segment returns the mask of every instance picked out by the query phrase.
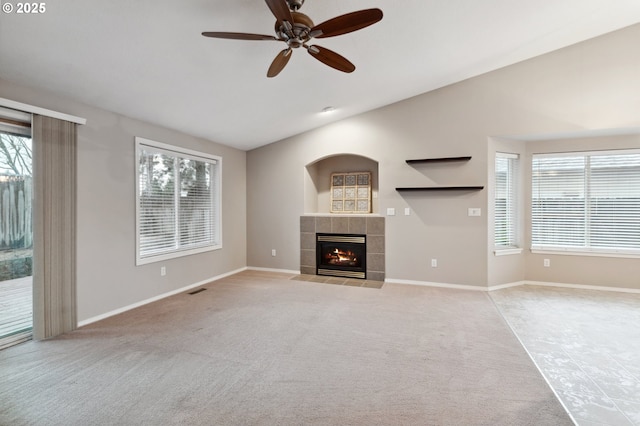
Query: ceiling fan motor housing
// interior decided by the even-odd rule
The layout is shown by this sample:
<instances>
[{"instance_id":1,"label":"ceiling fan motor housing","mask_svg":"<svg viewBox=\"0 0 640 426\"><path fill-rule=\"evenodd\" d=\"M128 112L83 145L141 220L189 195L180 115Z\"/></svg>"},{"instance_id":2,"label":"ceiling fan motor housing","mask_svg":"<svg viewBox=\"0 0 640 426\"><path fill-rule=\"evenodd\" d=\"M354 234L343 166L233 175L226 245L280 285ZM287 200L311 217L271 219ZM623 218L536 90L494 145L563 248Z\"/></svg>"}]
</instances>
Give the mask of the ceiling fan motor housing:
<instances>
[{"instance_id":1,"label":"ceiling fan motor housing","mask_svg":"<svg viewBox=\"0 0 640 426\"><path fill-rule=\"evenodd\" d=\"M296 48L303 46L311 37L310 32L314 25L313 21L306 15L302 13L293 11L291 14L294 22L292 23L282 22L284 23L276 22L275 29L278 37L286 42L289 47Z\"/></svg>"}]
</instances>

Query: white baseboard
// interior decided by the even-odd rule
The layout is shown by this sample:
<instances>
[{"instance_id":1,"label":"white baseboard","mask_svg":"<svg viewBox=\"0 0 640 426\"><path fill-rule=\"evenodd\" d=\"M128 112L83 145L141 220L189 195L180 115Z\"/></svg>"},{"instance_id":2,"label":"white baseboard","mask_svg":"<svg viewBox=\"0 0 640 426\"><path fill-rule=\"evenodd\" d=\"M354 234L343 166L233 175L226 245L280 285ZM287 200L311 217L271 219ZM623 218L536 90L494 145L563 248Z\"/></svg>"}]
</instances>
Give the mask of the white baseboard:
<instances>
[{"instance_id":1,"label":"white baseboard","mask_svg":"<svg viewBox=\"0 0 640 426\"><path fill-rule=\"evenodd\" d=\"M245 269L249 270L266 272L283 273L298 275L300 275L300 271L283 269L266 268L260 267L248 267Z\"/></svg>"},{"instance_id":2,"label":"white baseboard","mask_svg":"<svg viewBox=\"0 0 640 426\"><path fill-rule=\"evenodd\" d=\"M487 291L489 292L514 287L525 285L556 287L579 289L616 292L640 294L640 289L586 285L580 284L546 282L526 280L486 287L465 285L422 281L386 278L384 283L389 283L415 285L424 286L477 291Z\"/></svg>"},{"instance_id":3,"label":"white baseboard","mask_svg":"<svg viewBox=\"0 0 640 426\"><path fill-rule=\"evenodd\" d=\"M547 282L533 281L525 281L524 284L538 286L557 287L579 289L592 290L603 291L616 292L629 293L640 294L640 289L625 288L617 287L598 286L590 285L579 284L561 283Z\"/></svg>"},{"instance_id":4,"label":"white baseboard","mask_svg":"<svg viewBox=\"0 0 640 426\"><path fill-rule=\"evenodd\" d=\"M384 282L386 283L399 284L403 284L423 286L444 288L464 290L481 291L486 291L489 289L486 287L475 286L467 285L455 284L441 283L431 282L412 280L396 279L390 278L386 278Z\"/></svg>"},{"instance_id":5,"label":"white baseboard","mask_svg":"<svg viewBox=\"0 0 640 426\"><path fill-rule=\"evenodd\" d=\"M463 290L482 291L491 291L518 286L526 284L526 282L522 281L497 285L488 287L475 286L458 284L442 283L431 282L411 280L393 279L386 278L384 283L389 283L404 284L424 286L446 288Z\"/></svg>"},{"instance_id":6,"label":"white baseboard","mask_svg":"<svg viewBox=\"0 0 640 426\"><path fill-rule=\"evenodd\" d=\"M488 291L492 291L504 289L514 287L521 286L527 284L527 282L525 281L519 281L517 282L509 283L492 286L488 286Z\"/></svg>"},{"instance_id":7,"label":"white baseboard","mask_svg":"<svg viewBox=\"0 0 640 426\"><path fill-rule=\"evenodd\" d=\"M77 326L81 327L133 309L189 290L195 287L197 287L244 271L248 269L246 266L214 277L209 278L199 282L153 297L130 305L84 320L78 322Z\"/></svg>"}]
</instances>

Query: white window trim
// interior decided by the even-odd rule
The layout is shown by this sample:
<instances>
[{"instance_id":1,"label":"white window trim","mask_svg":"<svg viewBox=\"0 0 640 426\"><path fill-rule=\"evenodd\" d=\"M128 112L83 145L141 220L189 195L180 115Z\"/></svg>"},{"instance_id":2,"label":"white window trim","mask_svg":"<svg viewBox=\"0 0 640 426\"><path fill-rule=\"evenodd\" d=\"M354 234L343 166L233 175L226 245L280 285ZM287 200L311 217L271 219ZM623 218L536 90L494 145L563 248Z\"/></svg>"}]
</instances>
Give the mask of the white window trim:
<instances>
[{"instance_id":1,"label":"white window trim","mask_svg":"<svg viewBox=\"0 0 640 426\"><path fill-rule=\"evenodd\" d=\"M549 254L558 255L581 256L603 257L626 258L640 258L640 252L634 251L613 250L608 251L604 249L594 250L579 250L575 248L560 249L555 247L553 248L531 248L530 251L534 254Z\"/></svg>"},{"instance_id":2,"label":"white window trim","mask_svg":"<svg viewBox=\"0 0 640 426\"><path fill-rule=\"evenodd\" d=\"M515 247L513 248L495 249L494 251L494 255L496 256L517 255L522 253L523 249L519 247Z\"/></svg>"},{"instance_id":3,"label":"white window trim","mask_svg":"<svg viewBox=\"0 0 640 426\"><path fill-rule=\"evenodd\" d=\"M516 197L515 201L516 205L515 223L515 241L516 245L495 245L495 212L494 215L494 256L513 255L522 253L522 247L520 246L521 242L522 224L520 214L518 213L520 202ZM495 163L495 158L502 158L519 161L521 156L520 154L497 151L495 152L494 165ZM520 186L518 183L514 191L514 196L518 197L518 193ZM522 177L518 175L513 178L518 182ZM521 164L517 164L516 166L519 174ZM495 193L493 202L495 203Z\"/></svg>"},{"instance_id":4,"label":"white window trim","mask_svg":"<svg viewBox=\"0 0 640 426\"><path fill-rule=\"evenodd\" d=\"M520 154L502 152L500 151L496 151L496 157L509 159L513 159L517 160L520 158Z\"/></svg>"},{"instance_id":5,"label":"white window trim","mask_svg":"<svg viewBox=\"0 0 640 426\"><path fill-rule=\"evenodd\" d=\"M179 257L216 250L222 249L222 213L221 209L222 191L222 157L196 151L167 144L139 137L135 137L135 162L134 166L135 184L136 234L136 266L164 261ZM140 257L140 208L139 185L139 166L141 146L148 146L161 151L165 151L170 154L174 155L176 154L202 160L202 159L216 161L218 165L219 178L215 180L216 185L215 191L218 196L218 201L215 205L217 210L215 214L218 219L218 244L182 250L178 250L168 253L146 257Z\"/></svg>"},{"instance_id":6,"label":"white window trim","mask_svg":"<svg viewBox=\"0 0 640 426\"><path fill-rule=\"evenodd\" d=\"M32 137L32 131L31 127L32 119L32 114L17 110L6 108L0 105L0 132L4 132L30 138Z\"/></svg>"},{"instance_id":7,"label":"white window trim","mask_svg":"<svg viewBox=\"0 0 640 426\"><path fill-rule=\"evenodd\" d=\"M574 157L577 156L586 156L584 155L593 156L620 155L623 154L638 154L640 151L640 149L636 148L625 148L621 149L598 150L586 151L572 151L560 152L552 153L554 152L541 153L533 152L532 156L543 158Z\"/></svg>"}]
</instances>

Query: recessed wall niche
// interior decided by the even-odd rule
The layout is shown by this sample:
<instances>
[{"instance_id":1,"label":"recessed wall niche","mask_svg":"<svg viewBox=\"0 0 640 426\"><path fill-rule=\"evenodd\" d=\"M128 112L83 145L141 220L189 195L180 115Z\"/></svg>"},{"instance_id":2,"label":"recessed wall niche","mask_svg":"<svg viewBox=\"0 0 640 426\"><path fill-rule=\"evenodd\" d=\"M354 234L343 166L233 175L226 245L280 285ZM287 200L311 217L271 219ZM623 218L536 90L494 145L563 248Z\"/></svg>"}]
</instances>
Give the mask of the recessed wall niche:
<instances>
[{"instance_id":1,"label":"recessed wall niche","mask_svg":"<svg viewBox=\"0 0 640 426\"><path fill-rule=\"evenodd\" d=\"M331 175L334 173L346 173L355 171L371 173L371 189L372 193L371 206L371 213L378 214L378 162L367 157L351 154L339 154L323 158L309 164L305 167L304 198L305 202L304 209L304 213L309 214L317 213L324 214L330 214L331 204Z\"/></svg>"}]
</instances>

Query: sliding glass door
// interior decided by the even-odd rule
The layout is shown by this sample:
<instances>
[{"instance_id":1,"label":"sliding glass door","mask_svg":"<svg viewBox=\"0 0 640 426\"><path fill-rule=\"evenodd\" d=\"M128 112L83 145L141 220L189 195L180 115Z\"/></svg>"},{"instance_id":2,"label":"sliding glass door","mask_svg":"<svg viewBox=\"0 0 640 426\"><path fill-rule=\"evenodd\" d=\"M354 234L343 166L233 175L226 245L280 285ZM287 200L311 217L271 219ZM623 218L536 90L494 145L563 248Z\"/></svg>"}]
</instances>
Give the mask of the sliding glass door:
<instances>
[{"instance_id":1,"label":"sliding glass door","mask_svg":"<svg viewBox=\"0 0 640 426\"><path fill-rule=\"evenodd\" d=\"M33 235L32 204L33 194L32 171L32 148L30 115L23 116L0 109L0 349L30 339L32 335L33 315L33 290L32 281Z\"/></svg>"}]
</instances>

